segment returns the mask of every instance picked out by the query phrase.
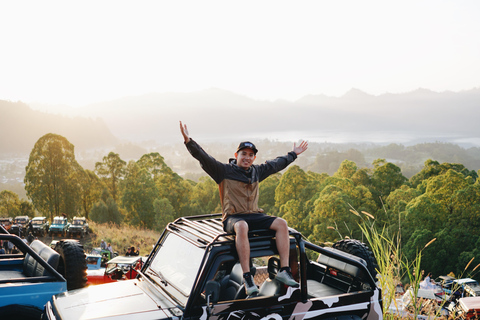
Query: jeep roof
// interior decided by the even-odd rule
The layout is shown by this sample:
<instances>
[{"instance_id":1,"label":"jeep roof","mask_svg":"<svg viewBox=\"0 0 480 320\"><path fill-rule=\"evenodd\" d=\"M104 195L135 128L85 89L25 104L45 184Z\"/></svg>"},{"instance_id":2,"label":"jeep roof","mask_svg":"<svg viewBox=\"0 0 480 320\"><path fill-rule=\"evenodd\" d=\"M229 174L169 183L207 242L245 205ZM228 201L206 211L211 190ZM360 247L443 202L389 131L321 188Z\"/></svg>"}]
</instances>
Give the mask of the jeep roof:
<instances>
[{"instance_id":1,"label":"jeep roof","mask_svg":"<svg viewBox=\"0 0 480 320\"><path fill-rule=\"evenodd\" d=\"M39 220L42 221L46 219L46 217L35 217L30 220L35 221Z\"/></svg>"}]
</instances>

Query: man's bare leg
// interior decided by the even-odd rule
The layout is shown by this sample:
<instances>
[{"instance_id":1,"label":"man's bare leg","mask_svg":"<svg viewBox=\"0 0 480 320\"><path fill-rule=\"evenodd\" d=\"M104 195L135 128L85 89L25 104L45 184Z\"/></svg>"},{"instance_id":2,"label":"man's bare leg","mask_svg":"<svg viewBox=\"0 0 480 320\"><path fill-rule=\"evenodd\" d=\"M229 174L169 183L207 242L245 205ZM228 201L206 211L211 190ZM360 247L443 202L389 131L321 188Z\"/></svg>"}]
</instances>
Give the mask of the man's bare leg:
<instances>
[{"instance_id":1,"label":"man's bare leg","mask_svg":"<svg viewBox=\"0 0 480 320\"><path fill-rule=\"evenodd\" d=\"M236 248L237 252L243 272L244 273L250 272L250 248L248 236L248 230L249 232L248 224L244 221L239 221L235 223L234 228L236 234L235 241Z\"/></svg>"},{"instance_id":2,"label":"man's bare leg","mask_svg":"<svg viewBox=\"0 0 480 320\"><path fill-rule=\"evenodd\" d=\"M295 281L292 274L289 265L289 257L290 243L288 231L288 226L285 220L281 218L276 218L270 227L270 228L276 232L276 242L278 253L279 251L281 268L277 274L275 279L289 286L295 287L299 287L299 283Z\"/></svg>"},{"instance_id":3,"label":"man's bare leg","mask_svg":"<svg viewBox=\"0 0 480 320\"><path fill-rule=\"evenodd\" d=\"M270 228L276 232L276 243L277 249L279 253L281 267L289 267L289 257L290 243L289 238L288 227L287 223L284 219L280 218L276 218L270 227Z\"/></svg>"},{"instance_id":4,"label":"man's bare leg","mask_svg":"<svg viewBox=\"0 0 480 320\"><path fill-rule=\"evenodd\" d=\"M249 229L248 224L244 221L239 221L235 223L234 228L236 234L235 241L236 247L243 273L243 277L245 282L245 291L248 296L258 294L258 287L255 285L253 276L250 272L250 248L248 234Z\"/></svg>"}]
</instances>

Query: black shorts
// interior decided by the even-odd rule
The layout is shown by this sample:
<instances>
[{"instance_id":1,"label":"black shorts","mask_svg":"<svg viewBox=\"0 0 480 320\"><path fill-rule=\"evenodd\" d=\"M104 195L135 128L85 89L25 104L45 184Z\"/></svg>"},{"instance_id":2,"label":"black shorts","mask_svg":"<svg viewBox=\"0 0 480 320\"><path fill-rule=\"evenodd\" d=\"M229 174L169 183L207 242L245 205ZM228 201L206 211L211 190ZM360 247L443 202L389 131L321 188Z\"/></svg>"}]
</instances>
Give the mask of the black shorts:
<instances>
[{"instance_id":1,"label":"black shorts","mask_svg":"<svg viewBox=\"0 0 480 320\"><path fill-rule=\"evenodd\" d=\"M271 224L273 223L276 218L275 216L270 216L263 213L247 213L243 214L236 214L228 216L223 222L223 229L228 233L234 233L234 226L236 222L243 220L248 223L249 231L254 230L266 229L270 229Z\"/></svg>"}]
</instances>

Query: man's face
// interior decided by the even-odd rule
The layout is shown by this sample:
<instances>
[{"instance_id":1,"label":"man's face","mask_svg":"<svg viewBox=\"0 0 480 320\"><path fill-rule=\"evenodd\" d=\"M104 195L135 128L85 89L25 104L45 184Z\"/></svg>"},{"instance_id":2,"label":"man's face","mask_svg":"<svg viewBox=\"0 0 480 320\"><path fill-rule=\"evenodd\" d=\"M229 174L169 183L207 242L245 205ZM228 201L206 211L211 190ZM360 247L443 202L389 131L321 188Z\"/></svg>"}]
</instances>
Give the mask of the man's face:
<instances>
[{"instance_id":1,"label":"man's face","mask_svg":"<svg viewBox=\"0 0 480 320\"><path fill-rule=\"evenodd\" d=\"M250 168L254 161L256 157L255 154L253 150L249 148L246 148L241 150L234 154L237 162L237 165L241 168L247 170Z\"/></svg>"}]
</instances>

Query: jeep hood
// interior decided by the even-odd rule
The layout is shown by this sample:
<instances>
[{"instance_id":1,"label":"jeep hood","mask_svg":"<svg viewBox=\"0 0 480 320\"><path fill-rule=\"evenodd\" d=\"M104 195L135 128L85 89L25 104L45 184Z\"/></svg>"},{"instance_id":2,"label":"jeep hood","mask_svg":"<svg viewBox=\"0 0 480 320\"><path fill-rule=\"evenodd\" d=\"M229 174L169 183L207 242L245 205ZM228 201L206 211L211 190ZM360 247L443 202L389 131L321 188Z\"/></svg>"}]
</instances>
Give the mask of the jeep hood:
<instances>
[{"instance_id":1,"label":"jeep hood","mask_svg":"<svg viewBox=\"0 0 480 320\"><path fill-rule=\"evenodd\" d=\"M53 307L60 319L76 320L101 319L165 319L173 317L168 309L177 307L164 297L159 295L158 291L154 297L149 289L150 284L136 279L134 280L128 280L105 284L90 286L86 288L70 291L54 296L52 301Z\"/></svg>"}]
</instances>

